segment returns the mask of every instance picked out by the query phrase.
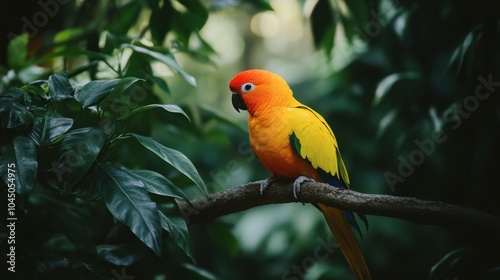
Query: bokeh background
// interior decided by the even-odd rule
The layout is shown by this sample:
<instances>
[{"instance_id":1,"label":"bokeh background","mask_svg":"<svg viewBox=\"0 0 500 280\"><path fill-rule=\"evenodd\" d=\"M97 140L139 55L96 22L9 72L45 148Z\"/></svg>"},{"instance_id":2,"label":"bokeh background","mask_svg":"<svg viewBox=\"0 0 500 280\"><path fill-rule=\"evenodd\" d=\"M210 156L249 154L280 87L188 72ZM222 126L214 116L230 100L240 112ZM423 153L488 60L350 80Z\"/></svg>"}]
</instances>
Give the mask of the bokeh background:
<instances>
[{"instance_id":1,"label":"bokeh background","mask_svg":"<svg viewBox=\"0 0 500 280\"><path fill-rule=\"evenodd\" d=\"M152 112L139 120L138 130L151 135L160 142L185 154L196 166L211 193L265 178L269 175L249 149L245 112L238 114L231 106L228 82L239 71L254 68L268 69L287 79L297 99L323 115L335 133L350 175L352 188L358 192L413 197L468 206L499 216L498 181L500 146L500 5L499 1L363 0L230 0L54 1L47 8L35 0L1 11L1 90L47 78L51 73L66 72L75 85L98 79L134 76L144 78L155 87L148 101L180 105L189 116L192 122L167 119ZM165 248L160 259L146 250L142 254L123 253L128 260L111 265L95 263L82 265L84 259L57 227L52 211L33 217L27 212L23 225L17 229L18 243L27 245L18 250L20 267L24 265L27 279L118 279L125 274L140 279L354 279L340 251L336 248L321 214L313 206L297 203L260 207L222 217L208 224L189 224L190 241L195 263L165 235ZM368 216L369 226L360 241L374 279L498 279L500 275L500 245L498 235L483 228L430 226L384 217ZM133 148L129 154L117 155L125 165L152 168L168 175L192 200L204 195L190 183L151 159L137 164ZM129 49L120 49L120 44L135 41L170 55L177 61L174 66L152 57L140 59ZM100 212L89 210L87 220L95 244L111 241L98 238L112 226L106 223L96 224ZM16 35L27 32L28 51L19 62L7 46ZM132 234L112 240L116 244L139 243Z\"/></svg>"}]
</instances>

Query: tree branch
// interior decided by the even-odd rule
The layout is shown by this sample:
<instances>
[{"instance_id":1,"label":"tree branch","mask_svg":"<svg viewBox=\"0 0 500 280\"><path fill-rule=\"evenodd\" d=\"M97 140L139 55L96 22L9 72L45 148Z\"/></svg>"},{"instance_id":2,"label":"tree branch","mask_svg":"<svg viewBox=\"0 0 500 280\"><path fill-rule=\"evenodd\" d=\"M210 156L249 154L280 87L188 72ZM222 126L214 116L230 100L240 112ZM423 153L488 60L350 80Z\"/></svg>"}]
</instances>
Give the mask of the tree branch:
<instances>
[{"instance_id":1,"label":"tree branch","mask_svg":"<svg viewBox=\"0 0 500 280\"><path fill-rule=\"evenodd\" d=\"M259 191L260 181L229 189L192 201L191 205L185 201L177 201L184 217L188 223L204 223L221 216L246 210L258 206L270 204L299 202L306 203L319 203L330 206L359 213L397 218L423 224L429 224L447 226L478 226L500 232L500 217L495 216L475 209L449 204L443 202L429 201L408 197L401 197L388 195L370 194L364 194L350 190L340 189L324 183L312 182L303 183L297 200L293 197L291 181L279 181L275 182L265 190L264 194L260 195Z\"/></svg>"}]
</instances>

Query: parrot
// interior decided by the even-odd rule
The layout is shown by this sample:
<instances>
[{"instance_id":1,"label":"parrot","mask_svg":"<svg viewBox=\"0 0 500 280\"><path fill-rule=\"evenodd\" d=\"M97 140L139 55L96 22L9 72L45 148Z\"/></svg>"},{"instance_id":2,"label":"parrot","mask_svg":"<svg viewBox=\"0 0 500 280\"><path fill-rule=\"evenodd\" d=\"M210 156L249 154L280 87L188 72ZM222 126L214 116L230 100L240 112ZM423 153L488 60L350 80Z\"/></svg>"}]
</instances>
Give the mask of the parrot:
<instances>
[{"instance_id":1,"label":"parrot","mask_svg":"<svg viewBox=\"0 0 500 280\"><path fill-rule=\"evenodd\" d=\"M249 113L247 121L250 145L257 158L272 175L266 179L261 181L260 186L261 195L268 186L277 179L288 179L293 180L293 194L296 200L302 183L312 181L327 183L337 188L348 189L350 182L346 167L341 156L337 141L329 125L321 115L309 107L301 103L294 98L293 93L286 81L279 75L264 69L250 69L238 73L229 81L229 88L232 94L232 104L236 111L245 110ZM372 279L368 267L353 230L354 229L361 235L359 226L353 213L318 203L315 205L323 214L327 224L356 278L365 280ZM358 216L368 229L368 222L365 215L357 213Z\"/></svg>"}]
</instances>

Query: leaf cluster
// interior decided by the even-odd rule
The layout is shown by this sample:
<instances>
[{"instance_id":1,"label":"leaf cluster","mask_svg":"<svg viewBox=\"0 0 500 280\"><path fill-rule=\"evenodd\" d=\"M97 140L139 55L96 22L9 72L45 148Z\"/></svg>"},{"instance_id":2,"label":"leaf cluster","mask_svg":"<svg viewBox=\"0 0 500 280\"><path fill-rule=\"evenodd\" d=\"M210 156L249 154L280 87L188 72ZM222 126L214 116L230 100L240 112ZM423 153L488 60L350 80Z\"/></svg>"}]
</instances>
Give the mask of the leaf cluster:
<instances>
[{"instance_id":1,"label":"leaf cluster","mask_svg":"<svg viewBox=\"0 0 500 280\"><path fill-rule=\"evenodd\" d=\"M139 263L159 263L171 258L166 267L157 265L143 276L157 273L176 274L174 267L197 275L201 272L195 265L185 265L194 261L188 229L175 200L190 200L184 189L192 188L202 195L207 195L207 188L197 169L186 155L161 143L153 136L154 128L168 125L183 129L191 124L188 115L178 104L164 104L171 91L164 74L155 70L154 64L160 63L190 86L196 86L196 79L179 64L175 55L181 52L208 63L213 51L198 33L208 19L209 8L199 0L172 1L109 1L60 4L49 25L32 30L24 27L22 34L13 28L6 50L6 60L0 60L0 161L1 185L15 186L16 213L22 222L18 229L18 250L18 264L21 276L30 279L39 277L109 279L116 276L122 266L132 267ZM11 20L15 21L17 15L28 16L29 11L12 11ZM41 47L34 44L52 34L51 40ZM193 37L202 42L201 47L191 47ZM36 238L31 238L29 233L36 230ZM15 174L14 178L8 171L9 167Z\"/></svg>"},{"instance_id":2,"label":"leaf cluster","mask_svg":"<svg viewBox=\"0 0 500 280\"><path fill-rule=\"evenodd\" d=\"M160 173L137 166L125 166L111 155L117 153L123 153L137 145L143 150L131 154L139 162L145 162L150 155L155 155L194 183L202 193L207 193L206 186L191 161L180 152L164 146L150 137L130 132L129 122L144 111L159 108L166 112L187 116L181 108L172 104L150 104L138 107L128 113L112 105L136 90L149 91L142 78L122 78L106 80L93 80L80 87L73 87L65 74L54 74L44 81L18 88L11 88L0 94L0 108L2 124L1 162L0 167L4 182L9 184L6 167L14 163L16 175L15 187L18 201L25 203L24 207L20 205L20 210L38 200L42 203L58 203L62 210L75 208L75 204L92 204L92 200L103 203L117 222L127 226L136 237L159 257L163 253L163 231L167 232L187 255L191 256L187 227L179 212L175 199L188 199L181 189ZM87 230L71 229L71 224L78 223L79 217L73 219L59 221L61 227L69 228L65 236L71 241L76 239L76 246L93 242ZM106 256L114 250L108 246L103 254L99 254L100 244L84 248L105 261L109 261ZM41 195L37 188L44 188ZM161 211L162 207L171 210Z\"/></svg>"}]
</instances>

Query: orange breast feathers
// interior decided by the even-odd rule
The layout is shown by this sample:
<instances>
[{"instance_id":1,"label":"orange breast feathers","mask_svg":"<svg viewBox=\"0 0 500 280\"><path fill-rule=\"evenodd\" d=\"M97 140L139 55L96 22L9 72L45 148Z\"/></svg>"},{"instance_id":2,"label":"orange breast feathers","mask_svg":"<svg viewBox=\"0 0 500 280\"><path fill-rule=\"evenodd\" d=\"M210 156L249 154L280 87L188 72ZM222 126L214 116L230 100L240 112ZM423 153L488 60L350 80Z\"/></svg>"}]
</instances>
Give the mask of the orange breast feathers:
<instances>
[{"instance_id":1,"label":"orange breast feathers","mask_svg":"<svg viewBox=\"0 0 500 280\"><path fill-rule=\"evenodd\" d=\"M249 70L239 74L230 82L230 88L233 93L233 104L237 110L241 109L248 110L249 115L248 120L249 136L252 149L264 166L275 176L286 178L296 178L303 175L320 181L320 178L310 164L298 156L290 144L290 136L293 132L294 114L297 114L295 107L303 105L294 98L291 90L284 80L276 74L263 70Z\"/></svg>"},{"instance_id":2,"label":"orange breast feathers","mask_svg":"<svg viewBox=\"0 0 500 280\"><path fill-rule=\"evenodd\" d=\"M255 154L272 175L278 177L294 179L300 176L306 176L321 181L315 169L306 161L298 156L290 144L290 137L293 133L293 126L291 123L293 120L294 109L286 106L278 106L270 108L265 112L254 116L250 115L248 119L249 135L251 146Z\"/></svg>"}]
</instances>

